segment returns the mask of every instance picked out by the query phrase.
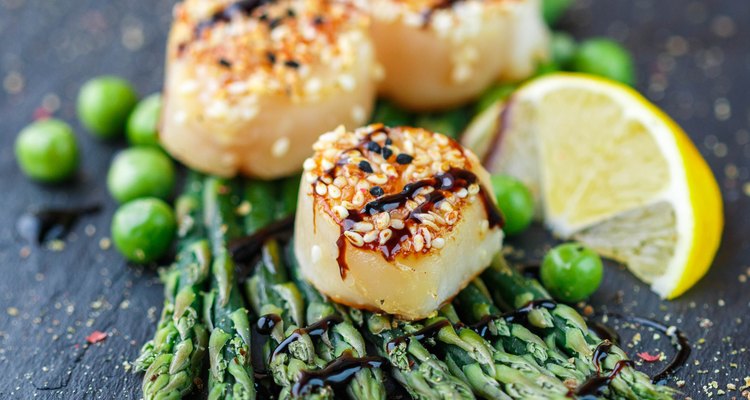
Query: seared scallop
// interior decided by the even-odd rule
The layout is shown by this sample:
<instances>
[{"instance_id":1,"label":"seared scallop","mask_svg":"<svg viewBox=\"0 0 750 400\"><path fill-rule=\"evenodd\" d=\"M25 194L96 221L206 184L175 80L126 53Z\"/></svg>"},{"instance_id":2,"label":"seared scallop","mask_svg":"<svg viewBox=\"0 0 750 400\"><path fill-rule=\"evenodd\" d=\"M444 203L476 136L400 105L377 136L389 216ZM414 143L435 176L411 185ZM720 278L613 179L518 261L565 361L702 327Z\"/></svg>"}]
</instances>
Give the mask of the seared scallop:
<instances>
[{"instance_id":1,"label":"seared scallop","mask_svg":"<svg viewBox=\"0 0 750 400\"><path fill-rule=\"evenodd\" d=\"M194 169L222 176L231 176L238 173L261 178L273 178L292 174L300 169L318 135L341 124L352 127L360 126L369 116L376 95L373 81L374 53L368 30L368 18L354 7L345 3L320 0L237 1L231 0L187 0L176 6L173 26L169 37L164 109L161 122L160 139L165 149L175 157Z\"/></svg>"},{"instance_id":2,"label":"seared scallop","mask_svg":"<svg viewBox=\"0 0 750 400\"><path fill-rule=\"evenodd\" d=\"M540 0L353 0L372 15L372 31L378 60L384 69L379 88L382 94L405 107L416 110L444 109L459 105L475 98L489 85L498 79L510 81L526 78L533 73L538 62L547 55L548 32L541 15Z\"/></svg>"},{"instance_id":3,"label":"seared scallop","mask_svg":"<svg viewBox=\"0 0 750 400\"><path fill-rule=\"evenodd\" d=\"M461 290L490 263L491 258L502 246L502 219L494 202L488 175L474 154L446 136L421 129L403 127L391 128L376 124L349 132L342 127L322 135L314 146L314 155L305 161L295 225L295 252L304 275L316 288L336 301L347 305L395 314L403 318L416 319L427 317Z\"/></svg>"}]
</instances>

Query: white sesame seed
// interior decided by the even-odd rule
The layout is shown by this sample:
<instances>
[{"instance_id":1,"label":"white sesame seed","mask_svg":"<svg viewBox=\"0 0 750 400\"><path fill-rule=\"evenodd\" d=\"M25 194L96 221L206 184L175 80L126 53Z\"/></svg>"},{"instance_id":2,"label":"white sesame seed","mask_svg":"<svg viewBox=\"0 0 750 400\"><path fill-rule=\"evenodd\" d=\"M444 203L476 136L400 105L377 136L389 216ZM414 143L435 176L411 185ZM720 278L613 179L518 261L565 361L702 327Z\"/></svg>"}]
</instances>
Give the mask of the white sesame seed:
<instances>
[{"instance_id":1,"label":"white sesame seed","mask_svg":"<svg viewBox=\"0 0 750 400\"><path fill-rule=\"evenodd\" d=\"M358 247L360 247L364 245L364 241L363 237L359 234L355 232L349 231L345 231L344 236L354 245Z\"/></svg>"},{"instance_id":2,"label":"white sesame seed","mask_svg":"<svg viewBox=\"0 0 750 400\"><path fill-rule=\"evenodd\" d=\"M377 173L379 174L372 174L368 175L366 179L370 182L377 185L381 185L387 183L388 181L388 177L381 173Z\"/></svg>"},{"instance_id":3,"label":"white sesame seed","mask_svg":"<svg viewBox=\"0 0 750 400\"><path fill-rule=\"evenodd\" d=\"M445 244L445 240L442 238L438 237L438 238L433 239L432 243L432 247L439 249L443 248Z\"/></svg>"},{"instance_id":4,"label":"white sesame seed","mask_svg":"<svg viewBox=\"0 0 750 400\"><path fill-rule=\"evenodd\" d=\"M322 196L326 194L327 192L327 187L324 183L320 182L317 182L315 186L315 191L318 195Z\"/></svg>"},{"instance_id":5,"label":"white sesame seed","mask_svg":"<svg viewBox=\"0 0 750 400\"><path fill-rule=\"evenodd\" d=\"M375 230L371 230L365 234L363 238L365 243L371 243L378 239L379 233Z\"/></svg>"},{"instance_id":6,"label":"white sesame seed","mask_svg":"<svg viewBox=\"0 0 750 400\"><path fill-rule=\"evenodd\" d=\"M355 231L356 232L364 233L373 230L374 228L373 224L368 222L358 222L353 225L351 230Z\"/></svg>"},{"instance_id":7,"label":"white sesame seed","mask_svg":"<svg viewBox=\"0 0 750 400\"><path fill-rule=\"evenodd\" d=\"M335 212L341 221L345 219L349 216L349 212L348 211L344 206L340 205L337 205L333 207L334 214Z\"/></svg>"},{"instance_id":8,"label":"white sesame seed","mask_svg":"<svg viewBox=\"0 0 750 400\"><path fill-rule=\"evenodd\" d=\"M309 171L315 168L317 165L314 159L312 158L308 158L304 161L303 166L303 168L305 171Z\"/></svg>"},{"instance_id":9,"label":"white sesame seed","mask_svg":"<svg viewBox=\"0 0 750 400\"><path fill-rule=\"evenodd\" d=\"M333 185L329 185L328 188L328 192L329 196L333 199L337 199L341 197L341 191L337 186Z\"/></svg>"},{"instance_id":10,"label":"white sesame seed","mask_svg":"<svg viewBox=\"0 0 750 400\"><path fill-rule=\"evenodd\" d=\"M387 228L390 224L391 219L390 218L390 214L386 212L381 212L374 217L375 224L377 228L381 230Z\"/></svg>"},{"instance_id":11,"label":"white sesame seed","mask_svg":"<svg viewBox=\"0 0 750 400\"><path fill-rule=\"evenodd\" d=\"M400 219L396 219L392 218L390 224L390 226L394 229L399 230L404 229L405 223L404 225L404 221Z\"/></svg>"},{"instance_id":12,"label":"white sesame seed","mask_svg":"<svg viewBox=\"0 0 750 400\"><path fill-rule=\"evenodd\" d=\"M418 234L414 235L413 240L414 250L417 252L421 252L425 245L425 243L424 239L421 234Z\"/></svg>"},{"instance_id":13,"label":"white sesame seed","mask_svg":"<svg viewBox=\"0 0 750 400\"><path fill-rule=\"evenodd\" d=\"M467 197L468 193L468 189L467 191L466 188L462 188L456 192L456 196L462 199Z\"/></svg>"},{"instance_id":14,"label":"white sesame seed","mask_svg":"<svg viewBox=\"0 0 750 400\"><path fill-rule=\"evenodd\" d=\"M469 184L468 191L469 195L476 195L479 191L480 190L479 185L475 184L471 184L470 186Z\"/></svg>"},{"instance_id":15,"label":"white sesame seed","mask_svg":"<svg viewBox=\"0 0 750 400\"><path fill-rule=\"evenodd\" d=\"M364 195L362 191L357 191L353 197L352 200L352 204L357 207L363 206L365 199Z\"/></svg>"},{"instance_id":16,"label":"white sesame seed","mask_svg":"<svg viewBox=\"0 0 750 400\"><path fill-rule=\"evenodd\" d=\"M392 233L393 233L391 229L385 229L379 232L379 245L383 245L392 237Z\"/></svg>"}]
</instances>

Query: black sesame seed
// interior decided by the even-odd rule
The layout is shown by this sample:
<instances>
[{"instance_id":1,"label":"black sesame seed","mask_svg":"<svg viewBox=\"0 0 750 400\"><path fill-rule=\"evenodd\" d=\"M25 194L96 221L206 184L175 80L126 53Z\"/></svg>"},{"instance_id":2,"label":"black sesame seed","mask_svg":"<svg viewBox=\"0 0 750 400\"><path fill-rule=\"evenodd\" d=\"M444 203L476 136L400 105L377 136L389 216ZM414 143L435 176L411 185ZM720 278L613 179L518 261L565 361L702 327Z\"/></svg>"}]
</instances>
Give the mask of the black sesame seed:
<instances>
[{"instance_id":1,"label":"black sesame seed","mask_svg":"<svg viewBox=\"0 0 750 400\"><path fill-rule=\"evenodd\" d=\"M300 67L300 63L296 61L292 60L288 60L284 62L287 67L296 69Z\"/></svg>"},{"instance_id":2,"label":"black sesame seed","mask_svg":"<svg viewBox=\"0 0 750 400\"><path fill-rule=\"evenodd\" d=\"M276 56L275 54L271 52L267 52L266 55L266 57L269 62L269 63L274 64L276 63Z\"/></svg>"},{"instance_id":3,"label":"black sesame seed","mask_svg":"<svg viewBox=\"0 0 750 400\"><path fill-rule=\"evenodd\" d=\"M293 18L297 15L296 14L294 10L290 8L291 9L287 9L287 16L291 18Z\"/></svg>"},{"instance_id":4,"label":"black sesame seed","mask_svg":"<svg viewBox=\"0 0 750 400\"><path fill-rule=\"evenodd\" d=\"M269 24L269 29L272 30L276 28L278 26L283 22L281 18L276 18L272 20L271 20Z\"/></svg>"},{"instance_id":5,"label":"black sesame seed","mask_svg":"<svg viewBox=\"0 0 750 400\"><path fill-rule=\"evenodd\" d=\"M384 147L382 151L382 155L385 160L387 160L392 156L393 152L390 148L386 147Z\"/></svg>"},{"instance_id":6,"label":"black sesame seed","mask_svg":"<svg viewBox=\"0 0 750 400\"><path fill-rule=\"evenodd\" d=\"M219 64L227 68L230 68L232 65L233 64L229 61L223 58L220 58L218 62L219 62Z\"/></svg>"},{"instance_id":7,"label":"black sesame seed","mask_svg":"<svg viewBox=\"0 0 750 400\"><path fill-rule=\"evenodd\" d=\"M358 165L359 169L366 173L373 173L373 170L369 162L362 160L364 161L360 161Z\"/></svg>"},{"instance_id":8,"label":"black sesame seed","mask_svg":"<svg viewBox=\"0 0 750 400\"><path fill-rule=\"evenodd\" d=\"M264 21L268 20L268 15L264 13L259 16L259 20L261 21Z\"/></svg>"},{"instance_id":9,"label":"black sesame seed","mask_svg":"<svg viewBox=\"0 0 750 400\"><path fill-rule=\"evenodd\" d=\"M369 190L370 194L376 197L379 197L383 195L384 194L384 190L379 186L374 186Z\"/></svg>"},{"instance_id":10,"label":"black sesame seed","mask_svg":"<svg viewBox=\"0 0 750 400\"><path fill-rule=\"evenodd\" d=\"M413 161L413 157L412 156L405 153L400 153L396 158L396 162L399 164L404 165L409 164Z\"/></svg>"},{"instance_id":11,"label":"black sesame seed","mask_svg":"<svg viewBox=\"0 0 750 400\"><path fill-rule=\"evenodd\" d=\"M385 145L392 145L393 143L392 139L390 138L386 138Z\"/></svg>"},{"instance_id":12,"label":"black sesame seed","mask_svg":"<svg viewBox=\"0 0 750 400\"><path fill-rule=\"evenodd\" d=\"M313 22L315 25L319 25L323 24L324 20L323 16L319 15L318 15L314 17Z\"/></svg>"},{"instance_id":13,"label":"black sesame seed","mask_svg":"<svg viewBox=\"0 0 750 400\"><path fill-rule=\"evenodd\" d=\"M369 142L366 147L370 152L379 153L380 153L382 149L380 145L378 143L374 142Z\"/></svg>"}]
</instances>

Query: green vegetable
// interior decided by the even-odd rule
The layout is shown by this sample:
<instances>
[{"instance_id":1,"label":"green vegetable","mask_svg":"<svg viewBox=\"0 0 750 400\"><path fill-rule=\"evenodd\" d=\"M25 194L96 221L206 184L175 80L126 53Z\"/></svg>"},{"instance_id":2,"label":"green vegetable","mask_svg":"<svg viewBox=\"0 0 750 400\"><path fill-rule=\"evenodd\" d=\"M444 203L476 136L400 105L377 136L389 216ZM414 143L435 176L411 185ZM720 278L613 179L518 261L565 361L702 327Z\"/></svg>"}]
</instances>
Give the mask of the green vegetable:
<instances>
[{"instance_id":1,"label":"green vegetable","mask_svg":"<svg viewBox=\"0 0 750 400\"><path fill-rule=\"evenodd\" d=\"M627 360L627 355L618 346L611 346L607 356L598 369L593 360L593 353L602 340L589 330L583 318L573 309L563 304L558 304L550 310L540 307L535 307L533 312L536 316L529 315L528 321L531 328L545 333L544 341L550 345L554 345L574 360L576 364L586 369L590 375L598 371L602 377L610 373L619 361ZM521 276L515 269L509 267L501 255L497 255L490 266L482 275L497 304L507 305L505 311L527 305L532 301L550 299L549 295L539 283ZM674 392L671 388L652 383L649 376L626 365L613 379L604 393L604 398L617 399L666 400L673 398Z\"/></svg>"},{"instance_id":2,"label":"green vegetable","mask_svg":"<svg viewBox=\"0 0 750 400\"><path fill-rule=\"evenodd\" d=\"M528 188L520 181L512 177L505 175L492 175L491 180L500 210L505 218L505 225L503 229L507 235L516 235L526 230L533 220L534 212L534 200Z\"/></svg>"},{"instance_id":3,"label":"green vegetable","mask_svg":"<svg viewBox=\"0 0 750 400\"><path fill-rule=\"evenodd\" d=\"M495 85L488 88L480 95L476 105L476 113L478 114L490 107L498 101L506 99L516 88L516 84L498 84L500 85Z\"/></svg>"},{"instance_id":4,"label":"green vegetable","mask_svg":"<svg viewBox=\"0 0 750 400\"><path fill-rule=\"evenodd\" d=\"M114 158L107 176L107 185L111 194L118 202L123 203L142 197L154 197L166 200L171 194L175 184L175 171L171 159L160 150L152 147L134 147L122 151Z\"/></svg>"},{"instance_id":5,"label":"green vegetable","mask_svg":"<svg viewBox=\"0 0 750 400\"><path fill-rule=\"evenodd\" d=\"M543 16L546 23L550 26L554 26L560 18L564 15L567 10L572 4L574 0L543 0Z\"/></svg>"},{"instance_id":6,"label":"green vegetable","mask_svg":"<svg viewBox=\"0 0 750 400\"><path fill-rule=\"evenodd\" d=\"M571 63L577 50L577 44L574 38L569 34L565 32L554 32L551 37L550 45L551 61L558 65L563 69L567 69Z\"/></svg>"},{"instance_id":7,"label":"green vegetable","mask_svg":"<svg viewBox=\"0 0 750 400\"><path fill-rule=\"evenodd\" d=\"M594 293L601 283L603 272L602 262L597 253L592 250L575 243L568 243L557 246L548 252L544 258L540 270L542 282L555 299L567 302L575 302L584 300Z\"/></svg>"},{"instance_id":8,"label":"green vegetable","mask_svg":"<svg viewBox=\"0 0 750 400\"><path fill-rule=\"evenodd\" d=\"M143 346L139 358L133 363L135 371L145 371L142 387L144 400L151 400L186 396L195 386L196 379L200 377L208 344L208 332L200 316L204 286L209 273L211 258L210 246L205 238L205 230L201 221L202 203L200 193L202 187L200 177L194 173L189 175L185 193L178 198L176 207L179 227L178 254L176 261L162 276L165 286L165 304L154 338Z\"/></svg>"},{"instance_id":9,"label":"green vegetable","mask_svg":"<svg viewBox=\"0 0 750 400\"><path fill-rule=\"evenodd\" d=\"M208 383L208 400L229 399L254 400L256 396L255 381L251 361L251 334L249 317L235 277L235 265L227 248L228 242L240 235L239 219L236 213L239 198L235 182L209 177L204 182L204 221L207 227L213 255L211 291L206 297L205 314L204 318L211 331L209 342L209 357L210 367Z\"/></svg>"},{"instance_id":10,"label":"green vegetable","mask_svg":"<svg viewBox=\"0 0 750 400\"><path fill-rule=\"evenodd\" d=\"M409 126L413 124L413 116L406 111L400 108L391 102L386 100L378 100L373 114L372 121L374 123L382 123L387 126Z\"/></svg>"},{"instance_id":11,"label":"green vegetable","mask_svg":"<svg viewBox=\"0 0 750 400\"><path fill-rule=\"evenodd\" d=\"M124 79L112 76L102 76L90 80L83 85L78 95L77 108L79 118L84 126L93 134L102 139L112 139L123 133L128 116L138 101L137 93L131 84Z\"/></svg>"},{"instance_id":12,"label":"green vegetable","mask_svg":"<svg viewBox=\"0 0 750 400\"><path fill-rule=\"evenodd\" d=\"M131 145L136 145L160 147L158 135L158 127L162 105L162 99L160 94L156 93L149 96L138 103L128 119L126 129L127 136L128 140Z\"/></svg>"},{"instance_id":13,"label":"green vegetable","mask_svg":"<svg viewBox=\"0 0 750 400\"><path fill-rule=\"evenodd\" d=\"M572 60L572 67L575 71L602 76L632 86L635 82L635 69L633 60L631 55L628 51L615 41L604 38L597 38L584 41L579 47Z\"/></svg>"},{"instance_id":14,"label":"green vegetable","mask_svg":"<svg viewBox=\"0 0 750 400\"><path fill-rule=\"evenodd\" d=\"M456 140L463 131L469 121L469 116L467 110L463 108L458 108L453 110L437 113L422 114L416 118L415 125L433 132L441 133Z\"/></svg>"},{"instance_id":15,"label":"green vegetable","mask_svg":"<svg viewBox=\"0 0 750 400\"><path fill-rule=\"evenodd\" d=\"M113 216L111 231L113 240L116 247L128 260L140 263L154 261L166 253L170 246L176 230L176 223L173 211L166 203L159 199L153 198L142 198L122 205Z\"/></svg>"},{"instance_id":16,"label":"green vegetable","mask_svg":"<svg viewBox=\"0 0 750 400\"><path fill-rule=\"evenodd\" d=\"M58 182L71 177L76 171L79 161L79 154L75 136L70 126L64 122L56 119L49 119L32 123L21 131L15 142L15 154L20 168L29 177L36 180L46 182Z\"/></svg>"}]
</instances>

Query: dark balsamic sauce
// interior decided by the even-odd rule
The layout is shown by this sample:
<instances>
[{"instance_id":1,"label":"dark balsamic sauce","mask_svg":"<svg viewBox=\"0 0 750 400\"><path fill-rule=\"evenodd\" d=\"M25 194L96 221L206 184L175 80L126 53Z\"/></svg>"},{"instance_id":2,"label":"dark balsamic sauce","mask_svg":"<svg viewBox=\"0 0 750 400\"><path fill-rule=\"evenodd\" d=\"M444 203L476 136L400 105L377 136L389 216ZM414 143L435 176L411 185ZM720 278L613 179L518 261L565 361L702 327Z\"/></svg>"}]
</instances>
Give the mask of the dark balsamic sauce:
<instances>
[{"instance_id":1,"label":"dark balsamic sauce","mask_svg":"<svg viewBox=\"0 0 750 400\"><path fill-rule=\"evenodd\" d=\"M261 379L268 377L269 373L266 369L266 365L263 353L263 349L268 341L273 330L278 323L281 322L281 317L275 314L268 314L260 317L254 327L254 334L252 335L251 362L255 377Z\"/></svg>"},{"instance_id":2,"label":"dark balsamic sauce","mask_svg":"<svg viewBox=\"0 0 750 400\"><path fill-rule=\"evenodd\" d=\"M630 367L634 366L633 360L621 360L616 363L614 368L608 374L603 376L598 374L590 377L573 392L569 397L586 398L594 398L602 394L603 390L607 388L611 383L622 371L626 367Z\"/></svg>"},{"instance_id":3,"label":"dark balsamic sauce","mask_svg":"<svg viewBox=\"0 0 750 400\"><path fill-rule=\"evenodd\" d=\"M270 239L290 236L293 234L294 222L294 217L290 216L274 222L270 224L250 235L238 238L233 240L229 243L228 248L232 258L238 266L239 271L238 276L240 280L246 277L251 271L247 266L251 264L257 257L260 254L263 244Z\"/></svg>"},{"instance_id":4,"label":"dark balsamic sauce","mask_svg":"<svg viewBox=\"0 0 750 400\"><path fill-rule=\"evenodd\" d=\"M441 329L452 324L447 320L442 320L427 326L415 332L398 337L390 341L386 345L386 349L389 354L400 344L405 342L410 339L415 339L420 342L435 337Z\"/></svg>"},{"instance_id":5,"label":"dark balsamic sauce","mask_svg":"<svg viewBox=\"0 0 750 400\"><path fill-rule=\"evenodd\" d=\"M292 389L292 394L296 397L307 394L316 388L331 387L335 389L349 382L354 376L357 373L365 368L376 369L382 368L387 362L384 358L375 356L358 358L353 357L349 350L341 356L330 363L323 369L315 371L302 371L299 376Z\"/></svg>"},{"instance_id":6,"label":"dark balsamic sauce","mask_svg":"<svg viewBox=\"0 0 750 400\"><path fill-rule=\"evenodd\" d=\"M42 244L49 241L63 239L82 216L93 214L101 211L101 206L97 204L93 205L75 208L61 209L49 208L22 214L17 221L16 226L19 235L26 240L33 243Z\"/></svg>"},{"instance_id":7,"label":"dark balsamic sauce","mask_svg":"<svg viewBox=\"0 0 750 400\"><path fill-rule=\"evenodd\" d=\"M666 367L665 367L651 378L653 382L658 383L662 382L673 374L686 363L691 353L691 348L688 339L682 331L675 329L672 333L668 327L658 322L645 318L630 316L630 317L612 313L608 315L619 319L651 328L669 337L672 343L675 348L676 352L672 357Z\"/></svg>"},{"instance_id":8,"label":"dark balsamic sauce","mask_svg":"<svg viewBox=\"0 0 750 400\"><path fill-rule=\"evenodd\" d=\"M271 359L275 358L277 355L287 351L289 345L304 335L308 335L312 337L318 337L324 334L333 326L344 321L339 315L331 315L320 320L306 327L297 329L277 346L272 352Z\"/></svg>"},{"instance_id":9,"label":"dark balsamic sauce","mask_svg":"<svg viewBox=\"0 0 750 400\"><path fill-rule=\"evenodd\" d=\"M491 322L501 319L509 323L519 324L528 327L530 326L528 319L529 314L534 310L542 308L550 310L555 308L558 304L551 300L535 300L528 303L524 306L518 309L499 315L487 315L471 326L471 328L481 336L486 338L489 334L489 326Z\"/></svg>"}]
</instances>

